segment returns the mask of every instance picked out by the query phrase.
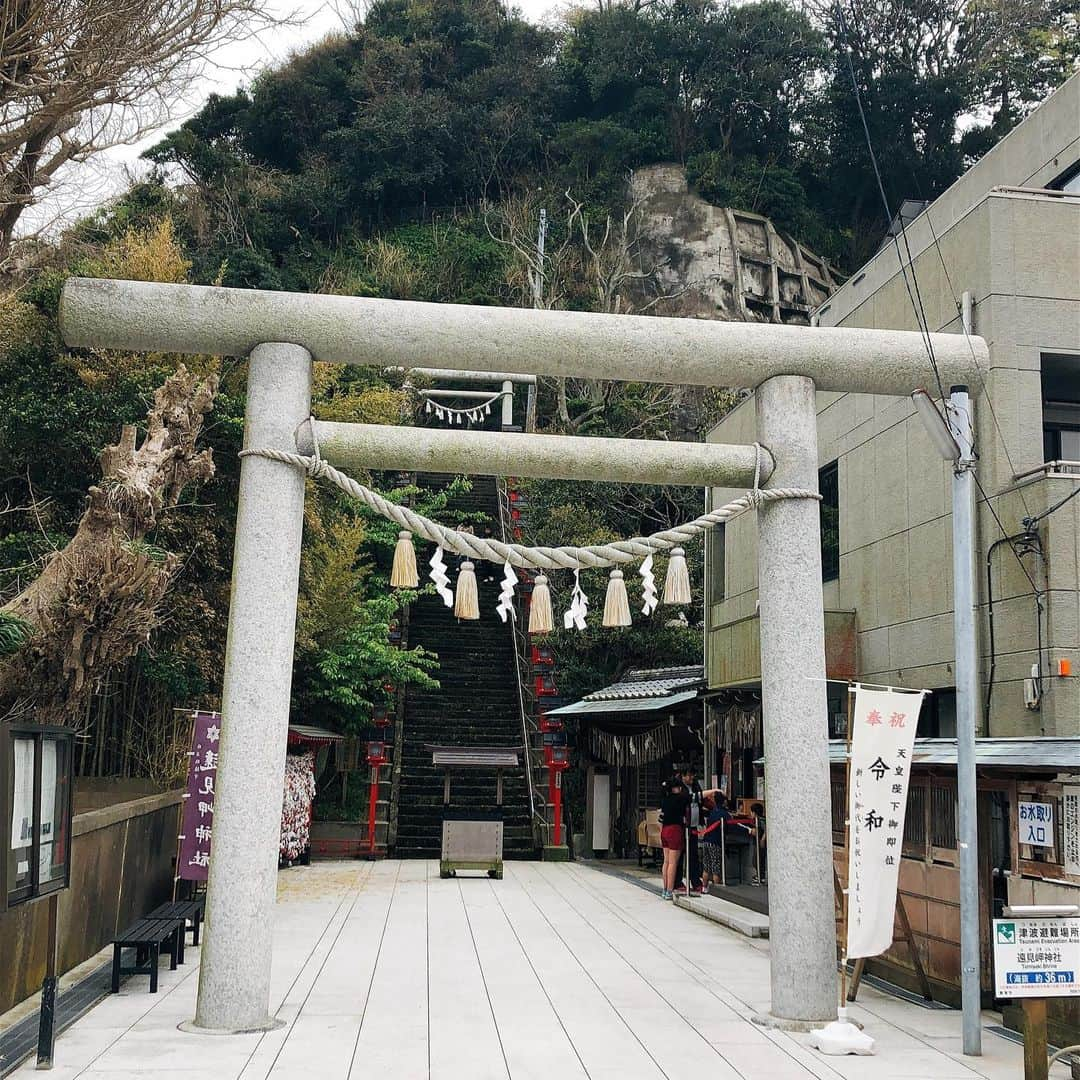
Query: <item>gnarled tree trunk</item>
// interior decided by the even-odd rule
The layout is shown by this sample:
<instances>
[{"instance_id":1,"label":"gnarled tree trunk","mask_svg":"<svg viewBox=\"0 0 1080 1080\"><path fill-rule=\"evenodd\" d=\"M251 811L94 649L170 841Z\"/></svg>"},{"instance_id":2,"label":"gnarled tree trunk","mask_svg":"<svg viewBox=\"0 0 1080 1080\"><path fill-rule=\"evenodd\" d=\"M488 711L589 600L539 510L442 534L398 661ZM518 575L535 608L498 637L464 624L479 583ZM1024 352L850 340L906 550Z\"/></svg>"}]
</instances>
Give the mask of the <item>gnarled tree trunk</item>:
<instances>
[{"instance_id":1,"label":"gnarled tree trunk","mask_svg":"<svg viewBox=\"0 0 1080 1080\"><path fill-rule=\"evenodd\" d=\"M102 481L88 491L88 504L72 540L50 558L40 575L0 610L24 623L30 633L24 645L0 663L0 718L25 711L36 721L77 727L86 715L86 703L104 674L137 652L159 621L159 606L180 562L179 556L153 548L143 540L163 510L176 504L187 485L212 478L214 470L211 451L194 449L206 413L211 409L218 385L215 375L201 382L182 365L157 391L147 418L147 438L137 447L135 426L124 426L119 442L101 452Z\"/></svg>"}]
</instances>

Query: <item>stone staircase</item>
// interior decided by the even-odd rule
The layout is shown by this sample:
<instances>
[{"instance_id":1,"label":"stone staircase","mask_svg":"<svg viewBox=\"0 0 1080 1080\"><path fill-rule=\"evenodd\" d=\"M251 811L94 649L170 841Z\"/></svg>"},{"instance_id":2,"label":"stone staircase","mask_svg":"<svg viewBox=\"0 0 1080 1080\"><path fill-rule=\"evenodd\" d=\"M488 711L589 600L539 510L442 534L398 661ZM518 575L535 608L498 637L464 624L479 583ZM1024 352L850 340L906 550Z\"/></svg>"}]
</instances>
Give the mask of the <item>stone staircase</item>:
<instances>
[{"instance_id":1,"label":"stone staircase","mask_svg":"<svg viewBox=\"0 0 1080 1080\"><path fill-rule=\"evenodd\" d=\"M510 630L495 614L501 571L491 572L490 564L477 563L480 616L479 621L459 621L438 595L422 597L409 610L408 647L421 645L440 656L439 689L406 688L402 739L401 769L396 810L396 840L393 854L402 858L437 858L440 854L443 801L443 773L435 768L425 744L522 747L522 732L515 672L514 641ZM537 855L531 823L525 767L503 775L504 857L528 859ZM451 784L451 809L491 811L496 807L496 775L479 771L453 773ZM495 479L476 477L471 492L452 501L454 510L485 512L497 530L498 513ZM421 487L438 490L446 485L448 477L420 473L415 481ZM456 582L456 558L446 557L452 585ZM495 580L483 581L490 574Z\"/></svg>"}]
</instances>

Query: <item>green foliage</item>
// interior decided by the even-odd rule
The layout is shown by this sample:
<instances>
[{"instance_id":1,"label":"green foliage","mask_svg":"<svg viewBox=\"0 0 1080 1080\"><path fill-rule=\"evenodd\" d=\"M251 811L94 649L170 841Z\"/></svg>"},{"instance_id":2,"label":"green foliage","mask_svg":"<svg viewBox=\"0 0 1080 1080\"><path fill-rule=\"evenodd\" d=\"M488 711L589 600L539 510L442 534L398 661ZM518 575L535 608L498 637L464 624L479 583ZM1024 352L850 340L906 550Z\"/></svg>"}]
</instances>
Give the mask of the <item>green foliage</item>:
<instances>
[{"instance_id":1,"label":"green foliage","mask_svg":"<svg viewBox=\"0 0 1080 1080\"><path fill-rule=\"evenodd\" d=\"M190 179L197 207L153 181L139 185L96 226L106 236L169 212L193 241L196 278L246 286L316 289L327 264L350 263L353 291L400 296L402 281L384 291L365 271L365 243L387 242L410 257L407 294L484 303L506 301L491 271L495 253L448 235L450 258L429 260L426 238L396 228L453 209L467 218L476 204L528 189L549 192L552 211L565 189L599 209L622 204L628 170L663 160L689 164L705 196L773 216L779 225L832 255L858 261L877 245L885 225L846 67L848 42L892 206L904 197L932 197L1075 67L1080 44L1074 7L1062 0L1017 5L898 0L868 6L847 0L844 36L833 5L815 0L803 9L785 0L741 4L697 3L616 4L570 9L555 32L531 26L496 0L379 0L353 34L334 36L257 79L250 90L211 99L199 114L146 153L149 159ZM957 134L961 116L978 120L962 138ZM443 265L460 266L461 274L441 275Z\"/></svg>"},{"instance_id":2,"label":"green foliage","mask_svg":"<svg viewBox=\"0 0 1080 1080\"><path fill-rule=\"evenodd\" d=\"M159 563L164 563L168 557L168 552L159 546L142 540L133 540L128 542L124 545L132 554L142 555L152 562Z\"/></svg>"},{"instance_id":3,"label":"green foliage","mask_svg":"<svg viewBox=\"0 0 1080 1080\"><path fill-rule=\"evenodd\" d=\"M331 637L321 644L310 667L301 666L302 684L296 697L298 716L310 715L303 706L316 710L320 723L329 723L338 730L355 734L368 727L373 707L386 701L383 687L387 682L399 688L410 684L437 689L439 683L428 673L437 667L437 657L420 647L404 650L391 646L388 641L390 622L399 611L403 598L395 595L374 595L368 599L352 602L349 620Z\"/></svg>"},{"instance_id":4,"label":"green foliage","mask_svg":"<svg viewBox=\"0 0 1080 1080\"><path fill-rule=\"evenodd\" d=\"M629 669L688 665L702 662L702 639L700 631L666 624L672 617L672 609L661 605L650 618L643 618L635 611L635 626L617 630L591 626L582 632L557 630L550 640L559 661L558 687L561 696L573 700L618 681ZM602 606L603 593L594 593L594 605Z\"/></svg>"},{"instance_id":5,"label":"green foliage","mask_svg":"<svg viewBox=\"0 0 1080 1080\"><path fill-rule=\"evenodd\" d=\"M0 611L0 657L8 656L18 651L29 639L32 634L32 628L29 623L9 613Z\"/></svg>"},{"instance_id":6,"label":"green foliage","mask_svg":"<svg viewBox=\"0 0 1080 1080\"><path fill-rule=\"evenodd\" d=\"M487 234L479 216L467 216L446 224L408 224L368 240L355 240L333 262L335 291L393 298L486 305L506 303L507 251Z\"/></svg>"},{"instance_id":7,"label":"green foliage","mask_svg":"<svg viewBox=\"0 0 1080 1080\"><path fill-rule=\"evenodd\" d=\"M777 228L808 244L812 243L809 233L815 224L808 197L800 179L790 168L753 157L736 158L715 150L692 156L687 164L687 178L703 198L719 206L729 206L752 211L770 218Z\"/></svg>"}]
</instances>

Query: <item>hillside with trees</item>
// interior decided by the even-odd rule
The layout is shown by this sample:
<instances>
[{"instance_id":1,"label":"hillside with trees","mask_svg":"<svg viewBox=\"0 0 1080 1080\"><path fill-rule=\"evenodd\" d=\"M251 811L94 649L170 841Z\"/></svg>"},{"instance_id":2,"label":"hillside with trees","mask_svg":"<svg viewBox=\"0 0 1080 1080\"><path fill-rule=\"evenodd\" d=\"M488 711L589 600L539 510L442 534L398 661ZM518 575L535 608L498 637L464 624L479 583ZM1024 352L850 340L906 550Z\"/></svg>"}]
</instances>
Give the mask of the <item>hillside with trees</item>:
<instances>
[{"instance_id":1,"label":"hillside with trees","mask_svg":"<svg viewBox=\"0 0 1080 1080\"><path fill-rule=\"evenodd\" d=\"M0 106L0 155L9 179L0 188L0 258L6 278L0 309L0 657L0 711L29 707L45 667L26 662L48 628L26 617L25 594L81 531L88 497L125 425L152 429L154 392L180 377L206 388L198 446L214 467L195 471L134 536L114 542L115 554L153 577L141 623L56 715L85 731L78 764L85 774L172 773L183 746L174 710L219 700L246 372L243 363L94 353L64 350L56 326L59 288L69 274L478 304L663 312L652 270L635 261L628 179L633 170L668 161L683 167L694 191L713 204L757 212L849 273L877 248L889 222L866 143L868 131L890 209L905 198L932 199L1075 68L1080 39L1075 11L1063 0L950 0L822 3L606 0L570 8L557 24L534 26L497 0L372 0L362 20L226 96L217 96L145 153L153 173L58 238L12 241L20 215L49 185L55 166L93 152L92 140L68 152L72 127L45 122L61 93L45 77L56 69L27 27L1 26L5 41L21 42ZM438 678L431 657L389 648L387 630L400 602L387 585L394 530L325 488L309 488L294 689L295 716L349 732L385 685ZM540 382L536 425L544 431L693 439L730 405L739 388L677 407L651 387ZM534 541L571 544L661 529L699 513L700 492L531 484ZM590 632L559 646L567 664L562 691L571 695L634 664L694 662L701 654L700 630L663 625L664 611L616 635ZM417 403L392 373L317 364L315 413L326 420L419 423ZM446 499L403 489L391 475L369 481L439 517ZM127 80L181 71L151 54ZM537 265L533 245L541 208L550 220L545 258ZM227 8L229 34L252 11L237 2ZM83 121L102 105L87 89ZM600 575L585 588L602 596Z\"/></svg>"}]
</instances>

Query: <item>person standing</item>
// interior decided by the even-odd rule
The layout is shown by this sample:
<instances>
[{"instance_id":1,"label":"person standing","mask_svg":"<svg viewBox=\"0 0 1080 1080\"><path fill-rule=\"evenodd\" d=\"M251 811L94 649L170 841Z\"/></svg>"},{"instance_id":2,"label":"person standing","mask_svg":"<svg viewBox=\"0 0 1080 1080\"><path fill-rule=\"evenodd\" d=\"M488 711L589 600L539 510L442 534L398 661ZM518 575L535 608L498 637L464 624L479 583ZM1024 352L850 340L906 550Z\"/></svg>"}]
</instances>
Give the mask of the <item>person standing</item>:
<instances>
[{"instance_id":1,"label":"person standing","mask_svg":"<svg viewBox=\"0 0 1080 1080\"><path fill-rule=\"evenodd\" d=\"M685 766L680 774L687 794L688 802L689 846L684 859L683 874L689 878L690 891L696 893L702 892L698 837L698 829L705 824L705 815L702 809L704 793L696 775L696 769L692 766Z\"/></svg>"},{"instance_id":2,"label":"person standing","mask_svg":"<svg viewBox=\"0 0 1080 1080\"><path fill-rule=\"evenodd\" d=\"M701 834L700 854L703 866L703 889L707 890L710 883L718 885L723 884L723 845L725 841L725 832L730 814L725 796L718 791L704 801L707 815Z\"/></svg>"},{"instance_id":3,"label":"person standing","mask_svg":"<svg viewBox=\"0 0 1080 1080\"><path fill-rule=\"evenodd\" d=\"M684 850L686 823L689 799L681 778L676 775L663 788L660 808L661 844L663 855L662 878L662 898L671 901L677 878L679 862Z\"/></svg>"}]
</instances>

